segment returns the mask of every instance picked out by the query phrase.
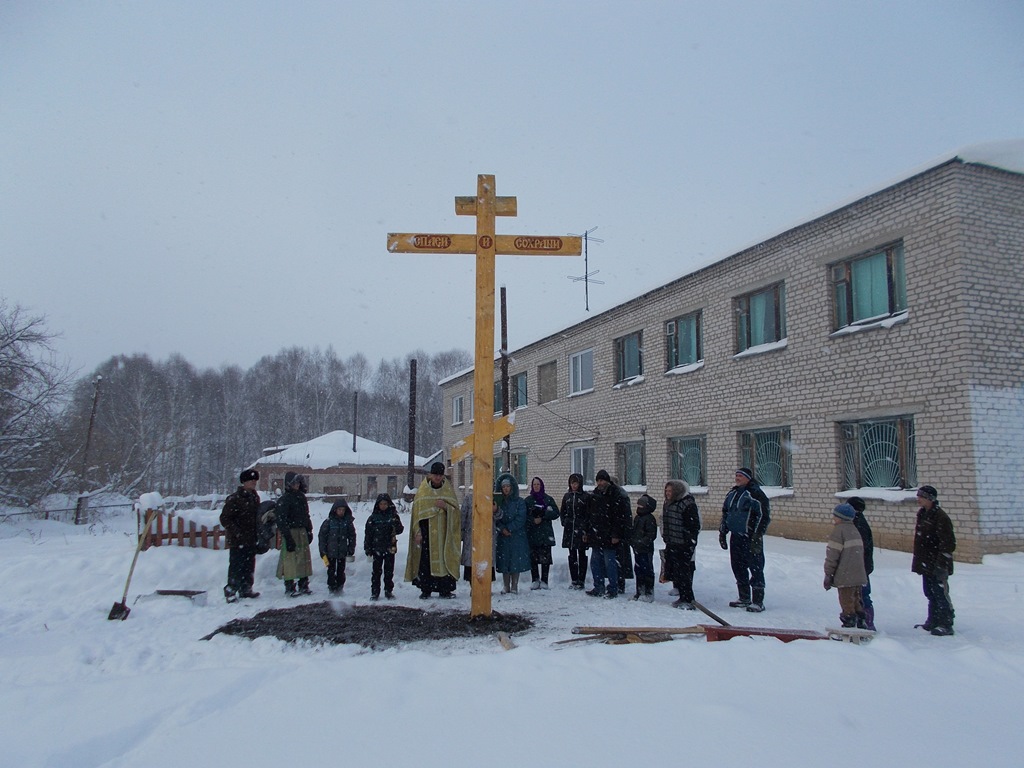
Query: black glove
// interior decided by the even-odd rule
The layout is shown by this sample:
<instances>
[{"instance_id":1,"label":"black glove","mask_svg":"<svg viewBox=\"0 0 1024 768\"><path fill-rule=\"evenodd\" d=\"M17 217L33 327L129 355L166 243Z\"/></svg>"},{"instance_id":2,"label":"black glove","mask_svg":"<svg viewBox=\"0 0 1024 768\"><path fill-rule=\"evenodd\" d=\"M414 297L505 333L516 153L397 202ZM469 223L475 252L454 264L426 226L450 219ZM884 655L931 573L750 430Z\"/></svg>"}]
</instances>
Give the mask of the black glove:
<instances>
[{"instance_id":1,"label":"black glove","mask_svg":"<svg viewBox=\"0 0 1024 768\"><path fill-rule=\"evenodd\" d=\"M823 586L826 591L830 590L833 585L833 578L829 575L824 576Z\"/></svg>"},{"instance_id":2,"label":"black glove","mask_svg":"<svg viewBox=\"0 0 1024 768\"><path fill-rule=\"evenodd\" d=\"M719 538L719 544L723 550L727 550L728 548L727 542L726 533L720 531Z\"/></svg>"},{"instance_id":3,"label":"black glove","mask_svg":"<svg viewBox=\"0 0 1024 768\"><path fill-rule=\"evenodd\" d=\"M295 552L296 546L294 540L290 538L285 540L285 547L288 552Z\"/></svg>"}]
</instances>

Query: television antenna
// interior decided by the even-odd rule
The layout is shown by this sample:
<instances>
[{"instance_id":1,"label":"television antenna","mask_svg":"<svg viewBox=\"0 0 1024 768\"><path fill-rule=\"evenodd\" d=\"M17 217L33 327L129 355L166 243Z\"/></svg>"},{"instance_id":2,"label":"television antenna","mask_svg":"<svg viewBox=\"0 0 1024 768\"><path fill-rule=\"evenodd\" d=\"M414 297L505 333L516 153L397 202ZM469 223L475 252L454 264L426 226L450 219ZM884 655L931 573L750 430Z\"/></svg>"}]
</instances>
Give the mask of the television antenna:
<instances>
[{"instance_id":1,"label":"television antenna","mask_svg":"<svg viewBox=\"0 0 1024 768\"><path fill-rule=\"evenodd\" d=\"M600 270L589 271L588 254L588 244L591 239L597 243L603 243L604 239L593 237L590 235L599 227L595 226L587 230L581 235L577 235L573 233L568 233L570 236L583 238L583 253L585 261L584 275L578 276L566 276L573 282L578 282L583 281L585 286L585 308L589 313L589 283L604 284L604 281L592 279L594 275L598 274Z\"/></svg>"}]
</instances>

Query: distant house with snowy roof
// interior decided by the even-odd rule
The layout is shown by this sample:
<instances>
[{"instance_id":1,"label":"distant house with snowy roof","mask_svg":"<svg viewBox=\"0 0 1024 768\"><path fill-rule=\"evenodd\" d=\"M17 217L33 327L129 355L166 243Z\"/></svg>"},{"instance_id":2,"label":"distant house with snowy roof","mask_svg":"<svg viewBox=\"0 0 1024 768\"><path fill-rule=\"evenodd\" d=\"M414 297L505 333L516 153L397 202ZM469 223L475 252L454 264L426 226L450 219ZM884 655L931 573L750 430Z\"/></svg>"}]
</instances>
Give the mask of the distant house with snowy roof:
<instances>
[{"instance_id":1,"label":"distant house with snowy roof","mask_svg":"<svg viewBox=\"0 0 1024 768\"><path fill-rule=\"evenodd\" d=\"M979 561L984 554L1024 550L1024 528L1019 479L1024 457L1024 140L969 149L935 162L754 245L511 352L509 401L517 416L510 444L510 469L523 486L538 474L554 496L566 487L568 474L577 471L591 485L598 469L608 469L633 496L647 491L659 499L667 479L686 479L695 494L706 527L715 529L737 466L752 467L771 499L771 535L824 541L836 502L856 495L864 499L879 547L911 549L917 506L914 489L921 484L935 485L957 531L957 559ZM467 370L441 382L446 456L473 431L473 373ZM470 458L451 467L458 485L472 477ZM501 445L490 459L499 467Z\"/></svg>"},{"instance_id":2,"label":"distant house with snowy roof","mask_svg":"<svg viewBox=\"0 0 1024 768\"><path fill-rule=\"evenodd\" d=\"M346 430L336 430L305 442L268 448L263 456L251 465L260 471L259 489L271 491L282 487L285 473L291 471L306 475L309 479L309 492L354 501L373 499L383 491L396 498L402 493L405 484L409 461L408 452L353 435ZM413 455L413 476L425 476L426 458ZM418 479L414 479L414 486L418 484Z\"/></svg>"}]
</instances>

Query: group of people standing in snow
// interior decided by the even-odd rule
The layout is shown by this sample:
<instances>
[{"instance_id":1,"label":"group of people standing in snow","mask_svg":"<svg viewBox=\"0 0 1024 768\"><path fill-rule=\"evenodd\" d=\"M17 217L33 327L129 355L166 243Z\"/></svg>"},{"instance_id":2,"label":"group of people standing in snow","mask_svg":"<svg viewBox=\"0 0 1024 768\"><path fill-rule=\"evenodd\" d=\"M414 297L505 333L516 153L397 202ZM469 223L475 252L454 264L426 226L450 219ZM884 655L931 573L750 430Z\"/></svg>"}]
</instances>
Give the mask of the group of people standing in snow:
<instances>
[{"instance_id":1,"label":"group of people standing in snow","mask_svg":"<svg viewBox=\"0 0 1024 768\"><path fill-rule=\"evenodd\" d=\"M587 492L581 474L571 474L560 504L547 493L542 478L533 477L527 494L521 498L518 481L508 472L499 476L494 486L492 573L502 574L501 594L518 594L520 573L531 572L531 590L547 589L556 541L552 522L560 519L572 589L584 590L589 566L593 585L586 595L613 598L624 592L627 579L636 581L633 599L652 603L655 581L670 582L677 597L671 606L691 610L697 608L693 587L696 546L703 523L694 497L684 480L666 481L661 521L662 541L660 572L656 577L654 558L658 528L656 499L645 493L638 498L634 517L628 496L604 469L596 472L594 488ZM230 549L226 601L260 597L253 589L256 554L268 550L265 533L270 515L282 540L277 572L289 597L310 594L312 524L305 494L308 489L304 475L286 472L283 492L271 513L262 508L256 489L258 471L250 469L241 472L239 489L226 500L221 516ZM469 493L460 505L442 462L435 462L418 488L412 505L405 579L420 589L420 598L453 598L460 574L468 581L472 579L472 499ZM740 467L723 504L718 528L720 546L728 552L739 595L728 605L755 613L765 611L764 536L770 523L770 501L748 467ZM873 569L873 538L862 498L852 497L835 507L824 565L824 589L837 588L842 626L875 630L870 575ZM956 541L950 519L938 504L938 493L932 485L919 487L912 570L921 575L928 606L928 619L918 626L938 636L953 634L954 613L948 587ZM364 553L372 559L371 599L378 600L383 583L385 598L394 598L394 568L398 537L405 529L389 494L379 494L365 526ZM352 509L339 499L320 528L318 542L331 593L341 593L346 582L345 565L354 559L356 535Z\"/></svg>"}]
</instances>

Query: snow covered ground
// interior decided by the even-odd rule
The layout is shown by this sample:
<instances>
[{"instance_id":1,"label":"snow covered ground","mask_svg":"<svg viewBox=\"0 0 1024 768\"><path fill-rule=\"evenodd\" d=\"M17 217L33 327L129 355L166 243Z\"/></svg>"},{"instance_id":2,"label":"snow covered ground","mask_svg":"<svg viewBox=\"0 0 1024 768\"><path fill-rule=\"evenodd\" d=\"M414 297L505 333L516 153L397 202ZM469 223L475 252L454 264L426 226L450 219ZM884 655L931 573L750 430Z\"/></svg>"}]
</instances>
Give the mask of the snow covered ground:
<instances>
[{"instance_id":1,"label":"snow covered ground","mask_svg":"<svg viewBox=\"0 0 1024 768\"><path fill-rule=\"evenodd\" d=\"M120 599L135 546L135 516L126 516L85 527L19 518L0 524L0 717L5 735L0 764L14 766L257 766L406 765L655 766L712 763L767 766L1019 766L1024 745L1018 702L1024 687L1024 554L989 556L982 565L958 564L950 585L957 612L956 637L935 638L912 626L925 617L925 600L907 554L876 550L873 584L879 635L869 646L745 637L711 644L693 635L654 645L554 644L578 625L680 626L711 622L701 614L672 610L666 585L658 585L655 604L599 600L569 590L564 551L556 548L551 590L493 597L494 610L531 614L538 624L509 652L490 639L421 643L379 653L348 646L287 645L275 639L201 638L228 620L294 604L274 577L276 551L258 558L256 587L264 596L229 606L221 597L227 553L164 547L141 554L128 597L131 615L125 622L106 620L112 604ZM821 589L822 544L767 538L767 611L757 616L726 607L735 592L726 554L706 531L698 549L697 598L733 624L819 629L837 624L837 594ZM411 585L399 584L397 604L469 611L469 586L461 584L457 600L422 602ZM344 603L365 604L369 596L369 563L360 555L350 567ZM205 608L177 596L133 601L158 589L209 590ZM316 561L311 601L327 599L324 569ZM318 503L313 510L317 527L328 507ZM359 537L367 510L356 505Z\"/></svg>"}]
</instances>

